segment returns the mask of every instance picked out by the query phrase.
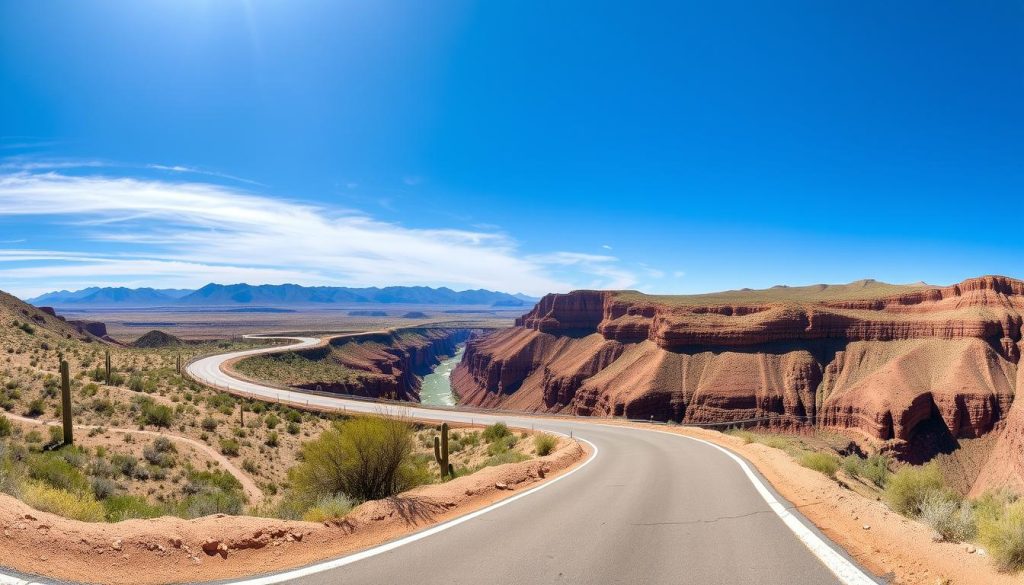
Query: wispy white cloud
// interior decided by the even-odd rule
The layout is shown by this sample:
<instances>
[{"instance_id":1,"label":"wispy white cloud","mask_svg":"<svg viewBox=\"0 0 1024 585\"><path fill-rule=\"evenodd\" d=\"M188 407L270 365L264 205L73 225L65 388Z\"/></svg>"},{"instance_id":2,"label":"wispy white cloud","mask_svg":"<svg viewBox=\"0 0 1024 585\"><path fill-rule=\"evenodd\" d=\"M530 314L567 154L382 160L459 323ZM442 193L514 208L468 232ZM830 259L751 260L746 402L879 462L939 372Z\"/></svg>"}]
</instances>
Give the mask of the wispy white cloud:
<instances>
[{"instance_id":1,"label":"wispy white cloud","mask_svg":"<svg viewBox=\"0 0 1024 585\"><path fill-rule=\"evenodd\" d=\"M225 173L205 170L193 167L178 165L172 165L150 164L145 168L176 173L186 173L221 178L244 183L260 186L267 186L262 183L248 179Z\"/></svg>"},{"instance_id":2,"label":"wispy white cloud","mask_svg":"<svg viewBox=\"0 0 1024 585\"><path fill-rule=\"evenodd\" d=\"M82 246L72 251L0 250L0 281L16 283L20 289L61 288L81 283L143 281L152 285L181 287L198 286L210 281L353 285L427 284L526 292L534 294L578 288L624 288L635 285L636 278L612 256L559 251L544 254L522 255L515 241L503 233L473 229L415 229L377 219L357 211L323 207L259 195L211 183L150 180L127 177L66 175L56 172L22 171L0 175L0 216L38 216L37 221L61 224L79 238Z\"/></svg>"}]
</instances>

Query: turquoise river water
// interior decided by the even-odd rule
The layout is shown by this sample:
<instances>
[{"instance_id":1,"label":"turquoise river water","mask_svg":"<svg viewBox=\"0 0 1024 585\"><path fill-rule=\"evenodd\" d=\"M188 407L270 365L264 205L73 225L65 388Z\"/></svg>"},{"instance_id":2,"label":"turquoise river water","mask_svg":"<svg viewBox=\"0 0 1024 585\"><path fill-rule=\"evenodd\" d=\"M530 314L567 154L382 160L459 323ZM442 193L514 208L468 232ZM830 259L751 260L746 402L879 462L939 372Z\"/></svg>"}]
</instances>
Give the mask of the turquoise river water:
<instances>
[{"instance_id":1,"label":"turquoise river water","mask_svg":"<svg viewBox=\"0 0 1024 585\"><path fill-rule=\"evenodd\" d=\"M432 373L424 376L420 390L421 404L436 406L454 406L457 402L457 397L451 387L451 374L458 363L462 360L465 350L465 345L460 343L454 356L439 363L434 369Z\"/></svg>"}]
</instances>

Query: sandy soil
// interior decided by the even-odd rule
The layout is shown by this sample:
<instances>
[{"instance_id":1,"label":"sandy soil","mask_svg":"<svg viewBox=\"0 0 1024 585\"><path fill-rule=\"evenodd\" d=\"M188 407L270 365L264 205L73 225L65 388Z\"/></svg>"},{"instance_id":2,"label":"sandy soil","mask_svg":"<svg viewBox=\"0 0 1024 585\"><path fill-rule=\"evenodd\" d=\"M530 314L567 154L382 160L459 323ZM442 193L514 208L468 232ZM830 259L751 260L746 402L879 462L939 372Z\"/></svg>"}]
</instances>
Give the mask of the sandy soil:
<instances>
[{"instance_id":1,"label":"sandy soil","mask_svg":"<svg viewBox=\"0 0 1024 585\"><path fill-rule=\"evenodd\" d=\"M931 528L891 511L884 503L866 498L819 473L802 466L786 453L759 443L744 444L742 440L714 431L682 427L659 427L659 429L699 438L724 446L740 454L753 464L770 483L805 516L865 567L877 574L892 579L892 583L904 585L985 585L1021 584L1021 576L999 573L984 554L967 551L975 549L971 545L933 542Z\"/></svg>"},{"instance_id":2,"label":"sandy soil","mask_svg":"<svg viewBox=\"0 0 1024 585\"><path fill-rule=\"evenodd\" d=\"M488 468L443 484L426 485L385 500L371 501L359 506L341 521L320 524L249 517L214 515L190 521L168 517L151 520L131 520L114 524L84 523L33 510L16 499L0 494L0 557L5 565L26 573L85 582L144 585L160 583L195 582L229 578L294 568L368 548L465 514L557 476L585 459L587 451L580 443L564 440L553 454L534 460Z\"/></svg>"}]
</instances>

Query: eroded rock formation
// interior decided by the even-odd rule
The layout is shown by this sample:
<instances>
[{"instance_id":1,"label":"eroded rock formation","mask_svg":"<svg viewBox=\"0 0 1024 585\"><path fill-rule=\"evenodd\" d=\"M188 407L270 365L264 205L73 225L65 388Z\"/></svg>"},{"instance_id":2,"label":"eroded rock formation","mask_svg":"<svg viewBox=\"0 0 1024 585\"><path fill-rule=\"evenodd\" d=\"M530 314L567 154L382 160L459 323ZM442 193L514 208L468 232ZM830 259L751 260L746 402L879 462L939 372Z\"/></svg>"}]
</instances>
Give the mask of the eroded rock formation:
<instances>
[{"instance_id":1,"label":"eroded rock formation","mask_svg":"<svg viewBox=\"0 0 1024 585\"><path fill-rule=\"evenodd\" d=\"M866 441L880 443L911 459L943 449L943 443L981 436L1006 424L1017 385L1024 309L1024 281L990 275L945 287L923 285L895 286L867 281L847 285L773 289L675 297L654 297L633 292L587 291L547 295L513 327L471 340L462 363L453 374L453 384L466 405L705 423L725 423L755 419L774 426L812 425L852 432ZM1024 435L1024 415L1018 415L1020 431Z\"/></svg>"}]
</instances>

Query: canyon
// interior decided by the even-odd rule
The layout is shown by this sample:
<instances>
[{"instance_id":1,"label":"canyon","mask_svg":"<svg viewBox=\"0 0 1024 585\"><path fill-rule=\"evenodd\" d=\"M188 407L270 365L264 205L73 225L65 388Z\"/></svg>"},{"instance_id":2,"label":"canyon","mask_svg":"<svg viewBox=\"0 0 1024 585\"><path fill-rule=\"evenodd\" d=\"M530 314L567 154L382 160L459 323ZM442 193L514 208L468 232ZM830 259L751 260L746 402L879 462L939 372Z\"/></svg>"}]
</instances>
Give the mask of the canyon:
<instances>
[{"instance_id":1,"label":"canyon","mask_svg":"<svg viewBox=\"0 0 1024 585\"><path fill-rule=\"evenodd\" d=\"M579 291L545 296L512 327L469 339L464 358L451 376L462 405L527 411L641 419L716 426L751 424L784 429L817 428L842 432L864 449L884 450L913 463L956 452L960 444L985 437L984 462L971 464L965 488L976 492L994 484L1024 487L1024 412L1011 406L1019 383L1024 281L989 275L949 286L891 285L868 280L848 284L733 291L706 295L652 296L630 291Z\"/></svg>"},{"instance_id":2,"label":"canyon","mask_svg":"<svg viewBox=\"0 0 1024 585\"><path fill-rule=\"evenodd\" d=\"M417 402L423 376L429 373L443 358L455 355L458 346L476 332L472 329L460 328L426 327L344 335L333 338L322 346L243 359L233 366L240 373L257 379L266 380L314 391L365 397Z\"/></svg>"}]
</instances>

